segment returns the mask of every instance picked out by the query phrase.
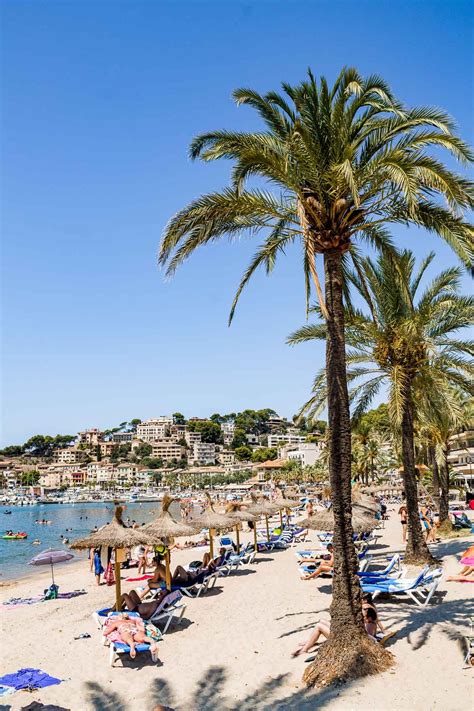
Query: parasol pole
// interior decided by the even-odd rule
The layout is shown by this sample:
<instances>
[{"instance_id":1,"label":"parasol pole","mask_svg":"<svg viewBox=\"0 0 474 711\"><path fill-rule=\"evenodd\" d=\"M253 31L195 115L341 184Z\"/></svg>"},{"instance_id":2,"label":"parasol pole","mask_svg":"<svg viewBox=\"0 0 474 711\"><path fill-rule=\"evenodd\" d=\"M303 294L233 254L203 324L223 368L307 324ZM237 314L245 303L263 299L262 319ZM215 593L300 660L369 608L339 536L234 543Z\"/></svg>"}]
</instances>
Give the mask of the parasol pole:
<instances>
[{"instance_id":1,"label":"parasol pole","mask_svg":"<svg viewBox=\"0 0 474 711\"><path fill-rule=\"evenodd\" d=\"M120 570L121 572L120 563L118 560L118 549L114 549L115 553L115 561L114 565L115 571L116 598L116 609L118 613L121 609L121 581Z\"/></svg>"},{"instance_id":2,"label":"parasol pole","mask_svg":"<svg viewBox=\"0 0 474 711\"><path fill-rule=\"evenodd\" d=\"M254 529L253 527L254 537L254 546L255 554L256 556L258 551L257 534L257 519L254 523ZM256 559L257 558L253 559L256 560Z\"/></svg>"},{"instance_id":3,"label":"parasol pole","mask_svg":"<svg viewBox=\"0 0 474 711\"><path fill-rule=\"evenodd\" d=\"M215 529L210 528L209 530L209 534L210 542L209 540L210 546L210 559L213 560L214 556L213 540L214 530Z\"/></svg>"},{"instance_id":4,"label":"parasol pole","mask_svg":"<svg viewBox=\"0 0 474 711\"><path fill-rule=\"evenodd\" d=\"M280 509L279 511L280 517L280 521L282 531L283 529L283 520L282 509Z\"/></svg>"},{"instance_id":5,"label":"parasol pole","mask_svg":"<svg viewBox=\"0 0 474 711\"><path fill-rule=\"evenodd\" d=\"M236 528L236 536L237 554L238 554L240 550L240 542L239 523L237 523Z\"/></svg>"},{"instance_id":6,"label":"parasol pole","mask_svg":"<svg viewBox=\"0 0 474 711\"><path fill-rule=\"evenodd\" d=\"M52 585L56 584L55 583L54 578L54 568L53 563L51 558L51 565L52 581Z\"/></svg>"},{"instance_id":7,"label":"parasol pole","mask_svg":"<svg viewBox=\"0 0 474 711\"><path fill-rule=\"evenodd\" d=\"M170 553L169 548L170 547L166 546L165 558L166 570L166 587L168 591L171 591L171 579L170 558Z\"/></svg>"}]
</instances>

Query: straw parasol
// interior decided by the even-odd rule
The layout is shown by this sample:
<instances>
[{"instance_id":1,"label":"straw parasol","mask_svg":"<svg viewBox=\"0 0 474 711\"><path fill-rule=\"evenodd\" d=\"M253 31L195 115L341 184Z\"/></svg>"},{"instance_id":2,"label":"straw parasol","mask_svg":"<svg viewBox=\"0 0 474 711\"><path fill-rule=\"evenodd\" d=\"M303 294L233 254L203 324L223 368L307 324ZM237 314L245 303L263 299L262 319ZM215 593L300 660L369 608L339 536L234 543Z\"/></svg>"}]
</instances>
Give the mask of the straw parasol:
<instances>
[{"instance_id":1,"label":"straw parasol","mask_svg":"<svg viewBox=\"0 0 474 711\"><path fill-rule=\"evenodd\" d=\"M169 512L169 508L174 499L167 495L163 496L161 511L157 518L142 528L148 535L151 543L158 545L176 537L194 535L196 532L195 526L190 525L181 521L176 521ZM166 544L165 560L166 570L166 587L171 590L170 551Z\"/></svg>"},{"instance_id":2,"label":"straw parasol","mask_svg":"<svg viewBox=\"0 0 474 711\"><path fill-rule=\"evenodd\" d=\"M251 496L252 502L248 510L253 514L260 516L264 515L266 523L267 539L270 540L270 536L268 518L271 515L279 511L279 507L276 505L266 501L260 500L253 494Z\"/></svg>"},{"instance_id":3,"label":"straw parasol","mask_svg":"<svg viewBox=\"0 0 474 711\"><path fill-rule=\"evenodd\" d=\"M208 501L207 507L201 515L195 519L192 519L192 524L197 527L209 529L210 549L210 556L212 561L214 555L213 544L213 538L215 530L220 530L228 528L233 528L235 525L235 520L228 515L223 514L216 512L210 495L206 493Z\"/></svg>"},{"instance_id":4,"label":"straw parasol","mask_svg":"<svg viewBox=\"0 0 474 711\"><path fill-rule=\"evenodd\" d=\"M244 521L249 522L257 522L258 517L249 511L244 511L240 510L241 502L229 502L226 507L225 513L236 520L235 526L236 534L237 551L240 552L240 539L239 524ZM256 547L256 530L254 526L254 533L255 545ZM257 548L255 547L255 552L257 552Z\"/></svg>"},{"instance_id":5,"label":"straw parasol","mask_svg":"<svg viewBox=\"0 0 474 711\"><path fill-rule=\"evenodd\" d=\"M330 532L335 530L334 517L332 508L324 511L319 511L300 522L301 527L316 530ZM374 517L370 518L366 512L356 506L352 506L352 524L354 532L359 533L364 533L376 527L377 523Z\"/></svg>"},{"instance_id":6,"label":"straw parasol","mask_svg":"<svg viewBox=\"0 0 474 711\"><path fill-rule=\"evenodd\" d=\"M116 596L116 609L120 610L121 587L120 568L121 556L120 551L142 544L149 544L149 536L144 532L144 528L134 529L125 527L122 520L122 506L116 506L113 520L108 524L98 531L91 534L88 537L74 541L69 547L73 549L88 549L101 547L103 546L112 548L115 552L115 574Z\"/></svg>"},{"instance_id":7,"label":"straw parasol","mask_svg":"<svg viewBox=\"0 0 474 711\"><path fill-rule=\"evenodd\" d=\"M279 507L281 528L283 528L282 510L290 509L300 505L300 501L296 501L291 499L287 499L282 496L280 496L273 501L272 504Z\"/></svg>"}]
</instances>

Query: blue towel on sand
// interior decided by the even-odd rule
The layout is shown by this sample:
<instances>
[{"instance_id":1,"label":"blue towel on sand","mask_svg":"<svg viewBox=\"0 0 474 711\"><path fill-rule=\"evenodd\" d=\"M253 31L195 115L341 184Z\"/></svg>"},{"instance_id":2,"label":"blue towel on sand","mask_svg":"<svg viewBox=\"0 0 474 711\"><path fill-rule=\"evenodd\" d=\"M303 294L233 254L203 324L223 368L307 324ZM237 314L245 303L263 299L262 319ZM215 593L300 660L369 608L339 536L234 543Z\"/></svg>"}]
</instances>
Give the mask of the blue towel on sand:
<instances>
[{"instance_id":1,"label":"blue towel on sand","mask_svg":"<svg viewBox=\"0 0 474 711\"><path fill-rule=\"evenodd\" d=\"M53 677L38 669L28 668L24 668L12 674L7 674L0 678L0 684L11 687L17 690L26 689L35 689L42 688L53 685L60 684L61 680Z\"/></svg>"}]
</instances>

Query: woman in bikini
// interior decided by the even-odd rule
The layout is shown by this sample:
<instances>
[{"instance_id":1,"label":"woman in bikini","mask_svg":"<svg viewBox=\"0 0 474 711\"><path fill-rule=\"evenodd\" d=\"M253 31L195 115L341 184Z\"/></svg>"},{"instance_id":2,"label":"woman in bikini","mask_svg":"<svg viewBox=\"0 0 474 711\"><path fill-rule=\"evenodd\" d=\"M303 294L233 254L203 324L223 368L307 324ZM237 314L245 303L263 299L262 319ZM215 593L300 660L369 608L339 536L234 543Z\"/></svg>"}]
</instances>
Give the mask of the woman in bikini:
<instances>
[{"instance_id":1,"label":"woman in bikini","mask_svg":"<svg viewBox=\"0 0 474 711\"><path fill-rule=\"evenodd\" d=\"M104 636L108 637L113 631L117 631L123 643L130 647L130 656L133 660L136 656L136 651L135 644L146 643L151 641L147 638L143 620L137 617L131 617L126 613L122 613L115 618L108 622L106 630L104 632ZM151 642L150 647L151 654L155 655L157 650L157 645Z\"/></svg>"}]
</instances>

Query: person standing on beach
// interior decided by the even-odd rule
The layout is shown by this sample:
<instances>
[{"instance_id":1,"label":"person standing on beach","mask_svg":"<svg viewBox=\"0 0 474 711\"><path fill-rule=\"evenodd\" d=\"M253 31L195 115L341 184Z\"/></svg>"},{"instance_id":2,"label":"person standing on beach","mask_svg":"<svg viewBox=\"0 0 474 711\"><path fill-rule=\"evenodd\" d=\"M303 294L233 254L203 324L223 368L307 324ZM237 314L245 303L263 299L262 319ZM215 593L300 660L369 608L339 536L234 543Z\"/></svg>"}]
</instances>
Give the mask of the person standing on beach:
<instances>
[{"instance_id":1,"label":"person standing on beach","mask_svg":"<svg viewBox=\"0 0 474 711\"><path fill-rule=\"evenodd\" d=\"M398 513L400 516L402 528L402 539L404 544L406 543L407 525L407 508L405 502L405 494L402 494L402 504L399 509Z\"/></svg>"},{"instance_id":2,"label":"person standing on beach","mask_svg":"<svg viewBox=\"0 0 474 711\"><path fill-rule=\"evenodd\" d=\"M93 562L94 560L94 572L96 579L97 586L102 582L100 581L101 575L105 572L101 562L100 555L100 548L96 548L94 551Z\"/></svg>"}]
</instances>

